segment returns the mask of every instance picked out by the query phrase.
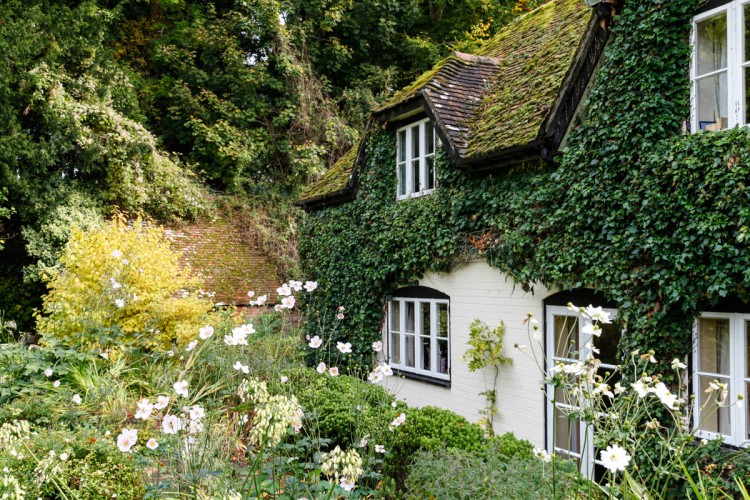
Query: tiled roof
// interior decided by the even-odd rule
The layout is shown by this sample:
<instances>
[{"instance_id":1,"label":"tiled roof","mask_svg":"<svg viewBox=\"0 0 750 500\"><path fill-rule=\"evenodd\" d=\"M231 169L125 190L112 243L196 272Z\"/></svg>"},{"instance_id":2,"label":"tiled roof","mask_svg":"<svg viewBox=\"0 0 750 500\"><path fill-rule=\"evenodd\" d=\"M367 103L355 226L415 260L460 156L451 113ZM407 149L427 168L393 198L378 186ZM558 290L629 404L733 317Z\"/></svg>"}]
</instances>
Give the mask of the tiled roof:
<instances>
[{"instance_id":1,"label":"tiled roof","mask_svg":"<svg viewBox=\"0 0 750 500\"><path fill-rule=\"evenodd\" d=\"M243 233L243 224L230 215L225 214L218 218L173 226L165 230L166 235L173 241L176 248L182 252L182 262L203 275L206 291L215 292L214 301L231 304L246 305L250 299L246 293L251 290L256 292L256 296L275 290L282 283L276 269L251 236Z\"/></svg>"},{"instance_id":2,"label":"tiled roof","mask_svg":"<svg viewBox=\"0 0 750 500\"><path fill-rule=\"evenodd\" d=\"M536 157L549 142L556 147L561 140L586 85L588 76L595 66L606 35L583 0L552 0L509 24L472 55L455 52L395 95L374 112L374 116L383 123L423 108L434 122L452 160L457 164L467 166L489 161L501 164L505 155L517 154L521 151L535 151ZM357 155L350 151L303 194L303 206L314 206L347 190L352 191L351 182Z\"/></svg>"}]
</instances>

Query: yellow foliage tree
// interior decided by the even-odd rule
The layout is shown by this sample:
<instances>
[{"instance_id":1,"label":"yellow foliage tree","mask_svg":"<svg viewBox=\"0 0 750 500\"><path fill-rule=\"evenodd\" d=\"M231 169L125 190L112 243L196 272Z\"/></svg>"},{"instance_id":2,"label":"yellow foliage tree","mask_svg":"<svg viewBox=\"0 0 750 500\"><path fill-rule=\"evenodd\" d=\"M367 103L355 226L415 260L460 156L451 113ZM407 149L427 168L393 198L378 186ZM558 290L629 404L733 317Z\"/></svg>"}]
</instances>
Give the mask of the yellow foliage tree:
<instances>
[{"instance_id":1,"label":"yellow foliage tree","mask_svg":"<svg viewBox=\"0 0 750 500\"><path fill-rule=\"evenodd\" d=\"M37 327L47 344L55 340L63 344L106 350L134 347L165 350L184 344L195 337L199 327L205 324L212 304L195 291L200 285L200 281L189 269L179 264L179 254L166 239L162 228L146 226L139 218L131 227L122 216L116 216L114 220L97 229L86 232L73 227L70 239L61 259L62 269L43 278L50 291L44 297L42 313L37 315Z\"/></svg>"}]
</instances>

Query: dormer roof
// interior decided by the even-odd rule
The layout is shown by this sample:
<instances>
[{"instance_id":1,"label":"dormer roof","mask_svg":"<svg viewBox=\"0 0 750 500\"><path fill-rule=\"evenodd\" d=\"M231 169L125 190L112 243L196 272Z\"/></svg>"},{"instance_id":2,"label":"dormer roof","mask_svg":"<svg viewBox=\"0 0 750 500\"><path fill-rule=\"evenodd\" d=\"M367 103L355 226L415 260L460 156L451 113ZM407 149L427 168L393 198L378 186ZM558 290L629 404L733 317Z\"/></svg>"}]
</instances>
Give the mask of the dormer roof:
<instances>
[{"instance_id":1,"label":"dormer roof","mask_svg":"<svg viewBox=\"0 0 750 500\"><path fill-rule=\"evenodd\" d=\"M373 112L373 120L382 124L401 122L410 115L423 112L433 121L436 131L455 166L474 170L500 168L528 158L550 158L558 149L568 129L603 50L608 31L594 10L587 8L583 0L552 0L509 24L472 54L455 52L396 94ZM339 172L349 171L346 188L337 192L323 192L317 182L306 191L301 202L307 209L328 201L345 193L350 198L354 195L357 165L351 171L336 164ZM310 199L309 192L315 192L316 200ZM326 184L333 185L328 178Z\"/></svg>"}]
</instances>

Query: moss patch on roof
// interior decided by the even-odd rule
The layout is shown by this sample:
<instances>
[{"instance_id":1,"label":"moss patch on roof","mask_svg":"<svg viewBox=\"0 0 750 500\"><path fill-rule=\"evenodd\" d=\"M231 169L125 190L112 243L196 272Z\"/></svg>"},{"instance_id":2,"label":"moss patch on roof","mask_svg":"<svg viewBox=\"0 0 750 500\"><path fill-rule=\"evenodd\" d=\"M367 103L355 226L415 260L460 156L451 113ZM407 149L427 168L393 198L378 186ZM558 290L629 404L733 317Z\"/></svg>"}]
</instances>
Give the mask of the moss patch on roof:
<instances>
[{"instance_id":1,"label":"moss patch on roof","mask_svg":"<svg viewBox=\"0 0 750 500\"><path fill-rule=\"evenodd\" d=\"M308 187L303 193L300 198L300 202L304 202L322 198L342 191L347 187L358 152L359 144L354 146L335 162L333 166L317 181Z\"/></svg>"},{"instance_id":2,"label":"moss patch on roof","mask_svg":"<svg viewBox=\"0 0 750 500\"><path fill-rule=\"evenodd\" d=\"M482 157L510 147L525 145L537 139L558 95L566 75L570 69L591 18L591 13L582 0L556 0L543 5L510 24L491 40L477 51L477 55L493 57L499 61L498 74L491 90L486 94L479 112L469 124L470 133L466 157Z\"/></svg>"},{"instance_id":3,"label":"moss patch on roof","mask_svg":"<svg viewBox=\"0 0 750 500\"><path fill-rule=\"evenodd\" d=\"M450 56L440 61L431 69L419 76L416 80L406 87L398 91L389 99L374 111L377 113L406 101L413 97L417 96L422 89L427 85L454 56Z\"/></svg>"}]
</instances>

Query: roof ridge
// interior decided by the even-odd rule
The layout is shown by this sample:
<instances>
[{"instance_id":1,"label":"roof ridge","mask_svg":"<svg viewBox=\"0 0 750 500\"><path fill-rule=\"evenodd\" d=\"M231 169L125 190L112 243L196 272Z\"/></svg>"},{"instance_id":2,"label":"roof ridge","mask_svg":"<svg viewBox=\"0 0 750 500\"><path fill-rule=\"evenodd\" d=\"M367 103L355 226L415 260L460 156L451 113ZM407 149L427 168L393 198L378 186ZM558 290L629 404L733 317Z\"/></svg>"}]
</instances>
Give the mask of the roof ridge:
<instances>
[{"instance_id":1,"label":"roof ridge","mask_svg":"<svg viewBox=\"0 0 750 500\"><path fill-rule=\"evenodd\" d=\"M475 63L487 63L496 66L500 66L500 60L497 58L487 56L483 56L467 53L457 51L453 51L451 56L464 61Z\"/></svg>"}]
</instances>

